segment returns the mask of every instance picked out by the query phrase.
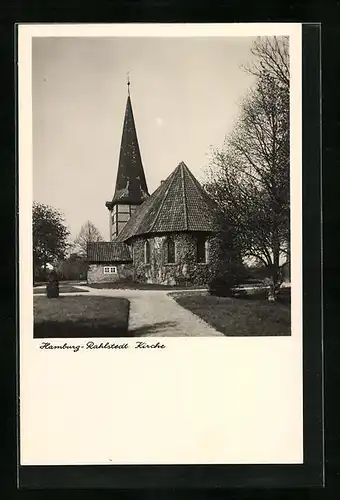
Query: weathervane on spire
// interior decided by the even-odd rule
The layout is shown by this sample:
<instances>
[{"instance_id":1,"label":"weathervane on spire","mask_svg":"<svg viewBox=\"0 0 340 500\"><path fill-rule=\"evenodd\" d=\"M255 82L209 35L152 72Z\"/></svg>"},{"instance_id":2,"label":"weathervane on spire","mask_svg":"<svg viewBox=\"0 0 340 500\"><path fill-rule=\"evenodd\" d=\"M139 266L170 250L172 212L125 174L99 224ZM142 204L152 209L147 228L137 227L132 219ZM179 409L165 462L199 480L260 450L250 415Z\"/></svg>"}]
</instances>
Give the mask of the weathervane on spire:
<instances>
[{"instance_id":1,"label":"weathervane on spire","mask_svg":"<svg viewBox=\"0 0 340 500\"><path fill-rule=\"evenodd\" d=\"M127 72L127 80L128 92L129 97L130 95L130 82L129 73L131 72Z\"/></svg>"}]
</instances>

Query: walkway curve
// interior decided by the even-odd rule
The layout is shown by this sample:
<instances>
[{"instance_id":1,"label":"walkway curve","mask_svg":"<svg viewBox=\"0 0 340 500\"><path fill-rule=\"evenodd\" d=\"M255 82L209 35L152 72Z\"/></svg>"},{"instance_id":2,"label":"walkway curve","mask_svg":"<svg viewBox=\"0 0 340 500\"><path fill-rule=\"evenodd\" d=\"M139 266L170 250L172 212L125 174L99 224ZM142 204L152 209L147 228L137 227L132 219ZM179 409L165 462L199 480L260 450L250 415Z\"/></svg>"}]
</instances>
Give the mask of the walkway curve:
<instances>
[{"instance_id":1,"label":"walkway curve","mask_svg":"<svg viewBox=\"0 0 340 500\"><path fill-rule=\"evenodd\" d=\"M76 286L81 290L87 290L86 295L117 297L122 297L126 298L130 301L129 334L135 337L200 337L223 336L223 335L194 314L181 306L169 295L169 290L146 290L124 289L97 289L86 286ZM179 293L178 289L175 293Z\"/></svg>"}]
</instances>

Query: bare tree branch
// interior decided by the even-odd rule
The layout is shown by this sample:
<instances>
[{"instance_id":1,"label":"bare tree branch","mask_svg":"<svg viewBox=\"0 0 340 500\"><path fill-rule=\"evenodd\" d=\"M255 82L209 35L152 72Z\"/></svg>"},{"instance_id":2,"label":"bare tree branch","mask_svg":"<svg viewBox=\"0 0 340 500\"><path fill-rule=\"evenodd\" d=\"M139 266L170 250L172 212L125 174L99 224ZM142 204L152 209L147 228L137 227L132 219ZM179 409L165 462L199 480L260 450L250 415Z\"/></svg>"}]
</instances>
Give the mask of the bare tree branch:
<instances>
[{"instance_id":1,"label":"bare tree branch","mask_svg":"<svg viewBox=\"0 0 340 500\"><path fill-rule=\"evenodd\" d=\"M271 274L274 295L281 284L281 275L282 259L289 259L289 221L290 215L289 156L289 41L286 37L270 37L257 40L252 51L256 61L246 69L257 77L255 85L248 93L241 106L241 111L239 120L230 136L226 138L223 148L213 152L207 181L205 187L221 208L227 218L234 227L238 246L244 258L254 258L268 268Z\"/></svg>"},{"instance_id":2,"label":"bare tree branch","mask_svg":"<svg viewBox=\"0 0 340 500\"><path fill-rule=\"evenodd\" d=\"M87 244L89 243L103 241L101 234L91 221L87 221L82 227L77 237L74 242L74 251L80 255L85 256L87 252Z\"/></svg>"}]
</instances>

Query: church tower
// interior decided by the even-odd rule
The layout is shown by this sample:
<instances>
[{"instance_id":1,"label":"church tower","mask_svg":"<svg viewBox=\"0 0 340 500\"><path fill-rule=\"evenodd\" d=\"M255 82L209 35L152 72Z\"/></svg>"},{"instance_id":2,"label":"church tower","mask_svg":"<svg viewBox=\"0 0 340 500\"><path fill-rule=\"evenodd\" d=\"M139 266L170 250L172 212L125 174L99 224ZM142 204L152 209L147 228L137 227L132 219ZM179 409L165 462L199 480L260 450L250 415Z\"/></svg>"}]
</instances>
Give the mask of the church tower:
<instances>
[{"instance_id":1,"label":"church tower","mask_svg":"<svg viewBox=\"0 0 340 500\"><path fill-rule=\"evenodd\" d=\"M138 206L142 204L149 195L140 152L134 119L130 95L130 82L128 79L128 94L124 120L118 167L115 190L113 199L105 204L109 211L110 237L110 241L114 241Z\"/></svg>"}]
</instances>

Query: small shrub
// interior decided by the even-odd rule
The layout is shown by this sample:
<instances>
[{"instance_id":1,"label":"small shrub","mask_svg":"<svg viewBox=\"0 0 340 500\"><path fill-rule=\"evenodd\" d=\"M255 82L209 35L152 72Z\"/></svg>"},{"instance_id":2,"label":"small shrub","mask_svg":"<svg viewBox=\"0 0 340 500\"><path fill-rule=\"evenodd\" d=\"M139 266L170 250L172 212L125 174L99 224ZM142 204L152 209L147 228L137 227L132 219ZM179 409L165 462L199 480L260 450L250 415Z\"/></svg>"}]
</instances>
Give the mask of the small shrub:
<instances>
[{"instance_id":1,"label":"small shrub","mask_svg":"<svg viewBox=\"0 0 340 500\"><path fill-rule=\"evenodd\" d=\"M232 295L232 289L233 283L228 283L228 282L224 277L220 275L213 278L209 284L209 288L210 294L216 296L227 297Z\"/></svg>"},{"instance_id":2,"label":"small shrub","mask_svg":"<svg viewBox=\"0 0 340 500\"><path fill-rule=\"evenodd\" d=\"M50 275L49 274L49 279L48 283L46 287L46 294L48 298L55 298L59 297L59 285L58 278L56 273L52 271Z\"/></svg>"},{"instance_id":3,"label":"small shrub","mask_svg":"<svg viewBox=\"0 0 340 500\"><path fill-rule=\"evenodd\" d=\"M216 236L216 243L213 254L211 256L211 271L210 280L208 284L209 291L211 295L223 297L231 297L234 293L234 287L243 281L247 274L241 258L240 251L236 244L236 239L233 230L228 224L223 216L219 216L218 221L221 229Z\"/></svg>"}]
</instances>

